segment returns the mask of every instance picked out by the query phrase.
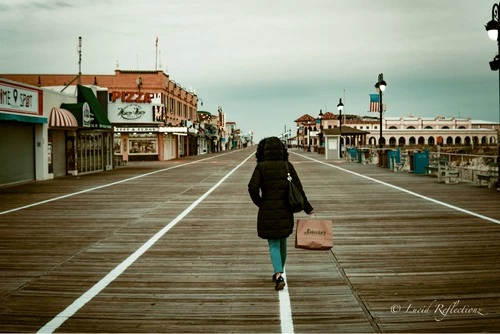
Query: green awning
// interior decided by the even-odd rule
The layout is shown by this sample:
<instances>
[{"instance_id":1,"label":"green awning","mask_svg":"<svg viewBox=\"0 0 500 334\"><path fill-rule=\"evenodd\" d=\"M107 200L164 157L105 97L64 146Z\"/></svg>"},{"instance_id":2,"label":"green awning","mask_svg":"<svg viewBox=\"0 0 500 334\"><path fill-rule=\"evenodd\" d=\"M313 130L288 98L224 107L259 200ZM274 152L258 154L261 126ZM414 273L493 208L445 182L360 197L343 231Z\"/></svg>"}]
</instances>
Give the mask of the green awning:
<instances>
[{"instance_id":1,"label":"green awning","mask_svg":"<svg viewBox=\"0 0 500 334\"><path fill-rule=\"evenodd\" d=\"M78 102L83 103L81 102L86 102L90 105L90 109L95 118L93 121L94 128L96 127L102 129L112 129L112 126L107 117L103 108L90 88L78 84Z\"/></svg>"},{"instance_id":2,"label":"green awning","mask_svg":"<svg viewBox=\"0 0 500 334\"><path fill-rule=\"evenodd\" d=\"M84 103L79 103L67 104L63 103L60 107L67 110L71 112L76 119L80 128L84 127L83 120L83 109Z\"/></svg>"},{"instance_id":3,"label":"green awning","mask_svg":"<svg viewBox=\"0 0 500 334\"><path fill-rule=\"evenodd\" d=\"M0 113L0 120L3 121L15 121L27 123L31 123L42 124L47 123L47 117L31 116L21 114L7 113Z\"/></svg>"}]
</instances>

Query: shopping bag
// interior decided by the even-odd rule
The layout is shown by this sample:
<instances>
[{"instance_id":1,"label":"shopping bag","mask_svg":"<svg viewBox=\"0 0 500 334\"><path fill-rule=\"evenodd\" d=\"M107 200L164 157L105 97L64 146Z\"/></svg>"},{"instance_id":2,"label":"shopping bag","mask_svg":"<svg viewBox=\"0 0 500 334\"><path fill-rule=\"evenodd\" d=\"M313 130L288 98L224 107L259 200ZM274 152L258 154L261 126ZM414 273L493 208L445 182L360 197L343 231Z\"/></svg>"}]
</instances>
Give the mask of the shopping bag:
<instances>
[{"instance_id":1,"label":"shopping bag","mask_svg":"<svg viewBox=\"0 0 500 334\"><path fill-rule=\"evenodd\" d=\"M332 220L316 219L298 219L297 222L295 243L295 247L299 248L315 250L324 250L331 249L333 246Z\"/></svg>"}]
</instances>

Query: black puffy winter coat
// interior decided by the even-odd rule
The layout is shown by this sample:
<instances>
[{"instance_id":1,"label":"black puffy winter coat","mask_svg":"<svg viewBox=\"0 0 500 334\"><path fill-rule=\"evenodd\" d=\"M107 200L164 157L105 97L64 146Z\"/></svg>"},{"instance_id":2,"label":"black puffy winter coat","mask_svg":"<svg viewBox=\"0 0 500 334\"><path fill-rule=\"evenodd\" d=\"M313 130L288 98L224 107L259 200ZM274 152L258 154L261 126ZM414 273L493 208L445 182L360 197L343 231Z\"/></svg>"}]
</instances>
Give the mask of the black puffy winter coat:
<instances>
[{"instance_id":1,"label":"black puffy winter coat","mask_svg":"<svg viewBox=\"0 0 500 334\"><path fill-rule=\"evenodd\" d=\"M288 165L292 180L301 192L304 198L304 212L311 213L313 208L307 199L298 176L293 166L288 160L288 154L282 142L276 136L262 140L257 149L257 164L248 185L248 191L253 202L259 207L257 223L257 228L258 236L264 239L274 239L285 238L292 234L294 225L294 216L292 211L288 208L287 201L287 193L288 185L286 163Z\"/></svg>"}]
</instances>

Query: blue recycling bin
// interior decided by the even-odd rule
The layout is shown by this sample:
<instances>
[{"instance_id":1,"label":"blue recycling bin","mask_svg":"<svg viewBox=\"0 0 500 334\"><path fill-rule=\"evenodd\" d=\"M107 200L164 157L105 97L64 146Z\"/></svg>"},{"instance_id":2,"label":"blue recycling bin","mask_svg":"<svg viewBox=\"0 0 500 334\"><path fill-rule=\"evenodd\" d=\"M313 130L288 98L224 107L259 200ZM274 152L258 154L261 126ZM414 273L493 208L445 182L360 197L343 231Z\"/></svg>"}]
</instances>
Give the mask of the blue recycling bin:
<instances>
[{"instance_id":1,"label":"blue recycling bin","mask_svg":"<svg viewBox=\"0 0 500 334\"><path fill-rule=\"evenodd\" d=\"M423 152L415 152L413 155L413 172L416 174L425 174L426 172L426 168L429 164L429 153L430 152L427 151Z\"/></svg>"},{"instance_id":2,"label":"blue recycling bin","mask_svg":"<svg viewBox=\"0 0 500 334\"><path fill-rule=\"evenodd\" d=\"M391 170L395 167L391 165L394 163L400 164L399 163L401 162L400 153L400 149L393 151L388 151L387 154L387 165L389 170Z\"/></svg>"},{"instance_id":3,"label":"blue recycling bin","mask_svg":"<svg viewBox=\"0 0 500 334\"><path fill-rule=\"evenodd\" d=\"M354 160L355 160L357 155L356 148L349 148L348 151L351 159Z\"/></svg>"}]
</instances>

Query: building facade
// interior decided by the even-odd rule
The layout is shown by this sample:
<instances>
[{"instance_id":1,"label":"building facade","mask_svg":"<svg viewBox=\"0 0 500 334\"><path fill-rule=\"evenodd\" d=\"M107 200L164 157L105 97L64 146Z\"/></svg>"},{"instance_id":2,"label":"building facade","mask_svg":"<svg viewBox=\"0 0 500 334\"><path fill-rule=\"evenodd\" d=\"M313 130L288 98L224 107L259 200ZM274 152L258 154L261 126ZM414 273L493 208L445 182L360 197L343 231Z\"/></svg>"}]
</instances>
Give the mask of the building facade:
<instances>
[{"instance_id":1,"label":"building facade","mask_svg":"<svg viewBox=\"0 0 500 334\"><path fill-rule=\"evenodd\" d=\"M492 122L476 120L469 118L461 118L437 116L435 117L391 117L383 118L383 128L382 130L383 142L390 146L421 145L427 145L431 146L436 145L444 146L449 145L497 145L499 124ZM380 134L379 127L379 120L362 119L360 120L353 119L348 121L346 125L370 132L367 140L369 145L376 145L379 141Z\"/></svg>"},{"instance_id":2,"label":"building facade","mask_svg":"<svg viewBox=\"0 0 500 334\"><path fill-rule=\"evenodd\" d=\"M0 79L0 152L0 163L2 167L0 174L0 184L6 184L36 180L43 180L66 175L75 175L113 168L112 143L113 130L92 89L78 86L78 95L57 92L51 89L41 88L8 80Z\"/></svg>"},{"instance_id":3,"label":"building facade","mask_svg":"<svg viewBox=\"0 0 500 334\"><path fill-rule=\"evenodd\" d=\"M124 71L116 70L114 75L82 75L77 77L69 75L0 75L0 163L3 167L0 173L0 185L35 180L42 180L60 176L82 174L107 170L127 161L166 160L234 148L238 145L231 145L237 124L233 121L229 134L226 124L226 115L219 106L218 115L208 113L209 117L200 117L197 111L198 99L196 94L187 91L161 71Z\"/></svg>"},{"instance_id":4,"label":"building facade","mask_svg":"<svg viewBox=\"0 0 500 334\"><path fill-rule=\"evenodd\" d=\"M449 118L440 116L432 117L388 117L382 119L382 142L385 146L396 147L402 147L408 145L438 145L442 146L453 145L497 145L500 127L498 123L476 120L469 118ZM304 147L320 146L320 136L322 129L332 129L340 126L339 115L326 112L321 120L310 115L306 114L295 120L297 127L297 145ZM365 145L378 146L380 137L380 119L374 118L349 115L342 117L342 126L367 132L365 142L361 141L359 137L352 137L342 132L341 141L342 145L355 146Z\"/></svg>"},{"instance_id":5,"label":"building facade","mask_svg":"<svg viewBox=\"0 0 500 334\"><path fill-rule=\"evenodd\" d=\"M98 87L97 90L106 92L98 97L104 108L107 116L113 127L114 136L112 145L114 158L118 163L126 161L165 160L197 154L197 147L196 132L193 127L196 118L198 99L197 95L187 90L173 80L162 71L126 71L117 69L113 75L79 75L78 82L82 85L87 86ZM41 87L58 87L70 85L76 78L72 75L37 75L1 74L0 77Z\"/></svg>"},{"instance_id":6,"label":"building facade","mask_svg":"<svg viewBox=\"0 0 500 334\"><path fill-rule=\"evenodd\" d=\"M7 80L0 79L0 166L0 184L7 184L35 180L42 180L48 172L46 161L47 152L43 144L47 142L48 117L44 114L43 101L43 91L35 86L26 85Z\"/></svg>"}]
</instances>

